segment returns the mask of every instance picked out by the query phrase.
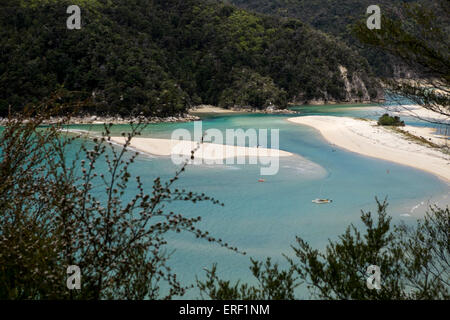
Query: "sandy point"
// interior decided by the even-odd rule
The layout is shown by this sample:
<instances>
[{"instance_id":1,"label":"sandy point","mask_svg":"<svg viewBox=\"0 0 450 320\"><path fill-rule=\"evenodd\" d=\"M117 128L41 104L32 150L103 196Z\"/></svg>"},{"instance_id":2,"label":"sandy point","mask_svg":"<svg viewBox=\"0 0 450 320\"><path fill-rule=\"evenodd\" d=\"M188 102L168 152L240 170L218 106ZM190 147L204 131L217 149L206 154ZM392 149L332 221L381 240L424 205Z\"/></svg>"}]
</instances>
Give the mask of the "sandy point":
<instances>
[{"instance_id":1,"label":"sandy point","mask_svg":"<svg viewBox=\"0 0 450 320\"><path fill-rule=\"evenodd\" d=\"M193 141L170 139L138 138L136 137L131 140L130 147L142 152L159 156L167 156L178 155L190 157L193 150L196 150L194 155L197 159L216 160L238 157L288 157L294 155L291 153L283 150L257 147L246 147L226 145L210 143L201 143ZM125 144L125 137L111 137L111 141L120 144Z\"/></svg>"},{"instance_id":2,"label":"sandy point","mask_svg":"<svg viewBox=\"0 0 450 320\"><path fill-rule=\"evenodd\" d=\"M380 126L374 121L350 118L346 117L322 116L306 116L300 117L288 118L289 122L312 127L319 131L327 141L337 146L352 152L371 157L385 160L404 165L413 167L433 174L439 177L448 183L450 182L450 156L438 148L434 148L407 138L401 133L385 127ZM410 133L414 130L410 128Z\"/></svg>"}]
</instances>

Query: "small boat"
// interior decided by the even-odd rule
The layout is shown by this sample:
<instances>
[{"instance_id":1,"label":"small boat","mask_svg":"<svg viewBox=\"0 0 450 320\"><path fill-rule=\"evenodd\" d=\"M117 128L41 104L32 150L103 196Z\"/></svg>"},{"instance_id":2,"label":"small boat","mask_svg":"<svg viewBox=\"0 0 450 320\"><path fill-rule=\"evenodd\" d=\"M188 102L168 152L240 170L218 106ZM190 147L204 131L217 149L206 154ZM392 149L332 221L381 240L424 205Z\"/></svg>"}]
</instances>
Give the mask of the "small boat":
<instances>
[{"instance_id":1,"label":"small boat","mask_svg":"<svg viewBox=\"0 0 450 320\"><path fill-rule=\"evenodd\" d=\"M258 182L265 182L265 179L259 179Z\"/></svg>"},{"instance_id":2,"label":"small boat","mask_svg":"<svg viewBox=\"0 0 450 320\"><path fill-rule=\"evenodd\" d=\"M316 199L311 201L314 203L319 204L327 204L332 202L332 200L328 199Z\"/></svg>"}]
</instances>

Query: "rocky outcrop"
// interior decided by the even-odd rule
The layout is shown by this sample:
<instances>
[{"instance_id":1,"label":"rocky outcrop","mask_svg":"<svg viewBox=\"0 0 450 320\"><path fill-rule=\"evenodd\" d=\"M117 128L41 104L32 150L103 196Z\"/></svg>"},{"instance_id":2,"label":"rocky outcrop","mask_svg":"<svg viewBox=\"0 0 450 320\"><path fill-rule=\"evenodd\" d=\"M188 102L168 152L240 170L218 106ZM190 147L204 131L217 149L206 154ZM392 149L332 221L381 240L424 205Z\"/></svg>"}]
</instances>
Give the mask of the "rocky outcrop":
<instances>
[{"instance_id":1,"label":"rocky outcrop","mask_svg":"<svg viewBox=\"0 0 450 320\"><path fill-rule=\"evenodd\" d=\"M340 80L341 83L333 87L333 91L328 93L326 88L318 89L315 96L311 98L304 92L300 91L290 103L300 105L304 104L313 105L338 104L369 103L377 103L384 102L384 93L382 88L375 78L362 71L354 71L350 72L347 68L342 65L338 65L336 70L337 74L329 74L337 84ZM335 79L336 75L339 79Z\"/></svg>"},{"instance_id":2,"label":"rocky outcrop","mask_svg":"<svg viewBox=\"0 0 450 320\"><path fill-rule=\"evenodd\" d=\"M370 102L371 98L364 82L359 75L355 72L350 76L347 69L344 66L340 65L338 67L341 74L342 79L344 83L345 95L345 101L350 103L361 102Z\"/></svg>"}]
</instances>

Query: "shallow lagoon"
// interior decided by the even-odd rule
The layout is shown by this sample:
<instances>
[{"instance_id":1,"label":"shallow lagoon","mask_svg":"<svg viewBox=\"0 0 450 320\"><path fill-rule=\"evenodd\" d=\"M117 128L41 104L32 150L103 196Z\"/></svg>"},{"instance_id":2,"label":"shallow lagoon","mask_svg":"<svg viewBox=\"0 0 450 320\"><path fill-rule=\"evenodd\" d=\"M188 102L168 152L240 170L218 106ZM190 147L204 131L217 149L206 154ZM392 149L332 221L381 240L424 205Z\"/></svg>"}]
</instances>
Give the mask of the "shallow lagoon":
<instances>
[{"instance_id":1,"label":"shallow lagoon","mask_svg":"<svg viewBox=\"0 0 450 320\"><path fill-rule=\"evenodd\" d=\"M323 248L329 239L335 239L351 222L360 226L360 210L376 210L375 196L389 199L389 212L396 222L400 221L411 222L425 213L428 203L450 204L450 186L432 175L418 170L381 160L364 157L329 145L314 129L293 124L285 120L293 115L235 114L207 116L203 121L203 129L214 128L224 131L228 129L280 129L280 148L302 157L280 158L280 170L277 175L265 177L266 183L259 183L260 169L258 165L210 165L190 166L178 185L193 191L203 192L225 203L225 207L215 206L208 203L193 204L181 203L171 205L170 209L191 216L203 216L201 226L215 236L246 252L246 257L200 240L188 234L171 236L169 248L177 250L173 253L171 265L183 282L195 282L195 276L202 276L203 268L218 262L220 276L228 279L252 281L249 267L249 257L264 259L269 256L283 262L282 253L291 254L290 246L298 235L310 242L313 247ZM168 180L176 169L169 158L141 155L131 171L140 175L150 192L153 179L158 176ZM382 110L372 106L355 106L297 107L303 115L318 114L372 118L378 117ZM193 129L193 123L152 124L143 132L143 136L169 138L173 130L179 128ZM310 201L319 197L333 199L333 203L328 205L316 205ZM73 126L79 129L101 130L101 126ZM127 126L114 126L113 134L126 130ZM191 290L186 297L191 298L197 297L195 290ZM299 295L307 297L304 289L299 289ZM406 119L408 123L417 124L415 119Z\"/></svg>"}]
</instances>

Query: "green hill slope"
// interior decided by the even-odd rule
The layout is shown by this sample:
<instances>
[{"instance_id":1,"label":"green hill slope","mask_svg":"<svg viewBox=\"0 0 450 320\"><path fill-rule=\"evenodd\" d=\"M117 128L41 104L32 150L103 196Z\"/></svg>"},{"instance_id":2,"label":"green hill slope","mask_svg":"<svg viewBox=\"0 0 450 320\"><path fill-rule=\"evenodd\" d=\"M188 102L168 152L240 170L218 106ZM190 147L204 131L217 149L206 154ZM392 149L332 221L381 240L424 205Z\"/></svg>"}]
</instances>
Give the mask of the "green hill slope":
<instances>
[{"instance_id":1,"label":"green hill slope","mask_svg":"<svg viewBox=\"0 0 450 320\"><path fill-rule=\"evenodd\" d=\"M223 3L200 0L100 0L93 1L37 0L32 1L6 0L0 4L0 115L6 115L9 105L16 111L28 103L37 103L62 86L69 96L92 97L92 102L83 111L98 114L124 114L142 112L148 115L170 115L179 113L194 105L205 103L227 107L244 106L262 108L272 105L284 108L289 101L307 102L312 100L333 101L360 101L376 98L379 92L369 70L367 61L341 42L296 20L256 15ZM66 30L66 7L72 4L79 4L82 11L82 30Z\"/></svg>"},{"instance_id":2,"label":"green hill slope","mask_svg":"<svg viewBox=\"0 0 450 320\"><path fill-rule=\"evenodd\" d=\"M351 32L351 25L355 24L358 20L366 17L366 11L369 6L375 4L380 6L382 14L386 14L388 10L399 6L406 2L417 2L423 4L427 7L432 7L436 4L431 0L380 0L375 2L371 0L261 0L223 0L232 3L242 8L262 13L284 17L297 18L304 22L309 24L315 28L344 40L347 44L357 49L359 53L367 59L375 73L379 76L394 76L403 77L408 71L396 59L371 48L365 48L355 40ZM439 15L439 9L435 12Z\"/></svg>"}]
</instances>

